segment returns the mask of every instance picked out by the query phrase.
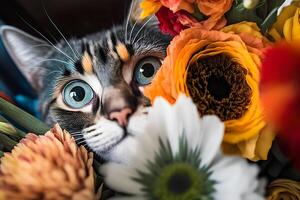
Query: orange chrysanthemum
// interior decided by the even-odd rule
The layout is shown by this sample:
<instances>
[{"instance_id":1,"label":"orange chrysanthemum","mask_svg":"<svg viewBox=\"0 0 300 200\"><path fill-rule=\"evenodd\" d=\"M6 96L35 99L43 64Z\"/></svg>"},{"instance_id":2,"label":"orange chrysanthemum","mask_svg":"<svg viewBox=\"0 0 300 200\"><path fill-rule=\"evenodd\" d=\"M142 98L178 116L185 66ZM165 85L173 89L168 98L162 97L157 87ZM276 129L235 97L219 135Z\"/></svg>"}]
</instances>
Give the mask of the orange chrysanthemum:
<instances>
[{"instance_id":1,"label":"orange chrysanthemum","mask_svg":"<svg viewBox=\"0 0 300 200\"><path fill-rule=\"evenodd\" d=\"M29 134L13 149L11 153L7 153L1 158L0 173L0 192L4 199L18 199L22 200L31 199L53 199L57 200L62 199L75 199L79 200L84 199L95 199L94 184L94 174L92 166L93 160L93 154L88 152L84 147L77 147L76 143L69 133L63 130L57 125L43 136L38 136L34 134Z\"/></svg>"},{"instance_id":2,"label":"orange chrysanthemum","mask_svg":"<svg viewBox=\"0 0 300 200\"><path fill-rule=\"evenodd\" d=\"M151 84L145 88L145 94L153 101L155 97L162 96L172 103L174 103L181 92L191 96L196 104L201 115L212 114L216 114L224 121L226 126L223 145L225 152L232 153L237 153L249 159L253 160L266 159L273 140L273 133L267 133L266 124L263 118L262 108L259 103L259 91L258 84L260 77L260 61L262 54L262 50L266 47L268 42L261 34L257 26L253 23L242 22L237 24L226 27L221 31L207 31L197 27L190 28L183 31L178 36L174 38L167 50L167 56Z\"/></svg>"}]
</instances>

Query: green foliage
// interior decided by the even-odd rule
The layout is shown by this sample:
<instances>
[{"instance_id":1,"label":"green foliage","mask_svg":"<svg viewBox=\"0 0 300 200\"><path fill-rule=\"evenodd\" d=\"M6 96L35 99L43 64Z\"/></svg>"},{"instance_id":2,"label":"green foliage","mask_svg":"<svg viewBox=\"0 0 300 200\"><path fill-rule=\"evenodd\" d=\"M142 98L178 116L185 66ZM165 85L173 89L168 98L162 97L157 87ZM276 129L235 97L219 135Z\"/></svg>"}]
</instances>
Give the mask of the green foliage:
<instances>
[{"instance_id":1,"label":"green foliage","mask_svg":"<svg viewBox=\"0 0 300 200\"><path fill-rule=\"evenodd\" d=\"M228 22L228 25L240 22L245 21L255 22L261 29L264 34L276 20L278 10L280 7L285 1L286 0L262 0L255 8L251 9L246 9L243 5L243 0L235 0L232 7L226 14L226 18Z\"/></svg>"},{"instance_id":2,"label":"green foliage","mask_svg":"<svg viewBox=\"0 0 300 200\"><path fill-rule=\"evenodd\" d=\"M8 102L1 98L0 99L0 112L1 112L7 116L19 125L27 130L36 134L42 134L46 133L49 129L49 128L46 124L42 122L38 119L28 113L24 111L12 104Z\"/></svg>"},{"instance_id":3,"label":"green foliage","mask_svg":"<svg viewBox=\"0 0 300 200\"><path fill-rule=\"evenodd\" d=\"M195 17L198 21L200 21L204 20L208 17L204 15L199 9L197 4L195 2L194 7L194 13L192 14L194 18Z\"/></svg>"}]
</instances>

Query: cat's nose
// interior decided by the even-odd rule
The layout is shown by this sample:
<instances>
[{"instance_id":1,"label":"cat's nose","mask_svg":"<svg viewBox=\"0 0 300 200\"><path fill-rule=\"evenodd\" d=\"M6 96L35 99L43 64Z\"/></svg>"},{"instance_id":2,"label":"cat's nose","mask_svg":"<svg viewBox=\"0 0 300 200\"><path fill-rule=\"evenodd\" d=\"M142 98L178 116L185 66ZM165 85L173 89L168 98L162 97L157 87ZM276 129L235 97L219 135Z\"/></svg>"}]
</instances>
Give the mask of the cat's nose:
<instances>
[{"instance_id":1,"label":"cat's nose","mask_svg":"<svg viewBox=\"0 0 300 200\"><path fill-rule=\"evenodd\" d=\"M128 120L130 116L133 112L134 111L130 108L126 107L127 108L124 108L118 111L114 111L109 114L109 118L110 120L114 120L117 121L120 126L125 127L127 126Z\"/></svg>"}]
</instances>

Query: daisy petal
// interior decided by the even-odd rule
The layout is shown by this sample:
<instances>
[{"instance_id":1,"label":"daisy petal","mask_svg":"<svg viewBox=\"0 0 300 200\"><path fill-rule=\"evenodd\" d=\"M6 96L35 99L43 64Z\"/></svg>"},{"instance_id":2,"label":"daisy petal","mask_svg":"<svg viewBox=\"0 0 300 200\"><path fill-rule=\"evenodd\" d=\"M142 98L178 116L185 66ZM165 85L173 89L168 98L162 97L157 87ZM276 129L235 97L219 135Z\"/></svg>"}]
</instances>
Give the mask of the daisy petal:
<instances>
[{"instance_id":1,"label":"daisy petal","mask_svg":"<svg viewBox=\"0 0 300 200\"><path fill-rule=\"evenodd\" d=\"M178 151L178 139L180 135L182 132L182 123L178 120L178 116L174 113L174 107L171 106L165 99L161 98L156 98L155 103L154 101L154 106L149 112L149 121L152 121L152 126L148 128L150 128L157 133L159 133L159 137L164 141L168 140L171 146L173 154L174 156Z\"/></svg>"},{"instance_id":2,"label":"daisy petal","mask_svg":"<svg viewBox=\"0 0 300 200\"><path fill-rule=\"evenodd\" d=\"M175 108L176 116L178 116L178 121L174 123L178 123L182 124L182 129L188 141L189 146L192 150L193 149L198 145L202 139L202 135L200 132L201 123L199 122L200 118L196 107L192 101L191 98L189 98L183 95L180 95L174 107Z\"/></svg>"},{"instance_id":3,"label":"daisy petal","mask_svg":"<svg viewBox=\"0 0 300 200\"><path fill-rule=\"evenodd\" d=\"M136 173L135 169L126 165L122 164L112 163L108 163L110 164L106 164L101 167L101 172L105 177L105 183L110 187L117 191L129 194L137 194L141 195L143 194L141 190L141 185L136 182L132 180L132 175Z\"/></svg>"},{"instance_id":4,"label":"daisy petal","mask_svg":"<svg viewBox=\"0 0 300 200\"><path fill-rule=\"evenodd\" d=\"M258 185L258 181L256 180L258 172L258 167L249 165L246 161L241 159L238 157L223 157L222 159L218 160L218 162L213 165L211 169L212 173L211 178L217 182L215 186L216 191L217 191L214 195L215 199L223 199L225 195L229 199L236 200L240 200L244 194L251 193L251 192L255 193L255 189L256 189Z\"/></svg>"},{"instance_id":5,"label":"daisy petal","mask_svg":"<svg viewBox=\"0 0 300 200\"><path fill-rule=\"evenodd\" d=\"M146 198L141 196L134 196L126 197L122 196L119 196L115 197L109 198L109 200L146 200Z\"/></svg>"},{"instance_id":6,"label":"daisy petal","mask_svg":"<svg viewBox=\"0 0 300 200\"><path fill-rule=\"evenodd\" d=\"M201 145L199 144L202 157L202 165L209 165L215 157L220 150L221 143L223 139L224 133L224 125L217 116L204 116L201 120L201 127L202 129L200 134L203 134L203 139L202 137Z\"/></svg>"}]
</instances>

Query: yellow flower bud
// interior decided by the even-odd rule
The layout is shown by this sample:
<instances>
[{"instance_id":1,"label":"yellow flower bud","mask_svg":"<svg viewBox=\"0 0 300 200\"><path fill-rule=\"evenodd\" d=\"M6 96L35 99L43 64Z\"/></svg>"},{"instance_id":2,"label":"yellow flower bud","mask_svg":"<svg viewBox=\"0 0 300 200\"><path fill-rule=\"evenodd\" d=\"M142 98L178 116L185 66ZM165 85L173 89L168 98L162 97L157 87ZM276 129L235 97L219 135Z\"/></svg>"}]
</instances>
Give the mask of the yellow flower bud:
<instances>
[{"instance_id":1,"label":"yellow flower bud","mask_svg":"<svg viewBox=\"0 0 300 200\"><path fill-rule=\"evenodd\" d=\"M243 6L247 9L253 9L258 5L259 1L260 0L244 0L243 2Z\"/></svg>"}]
</instances>

